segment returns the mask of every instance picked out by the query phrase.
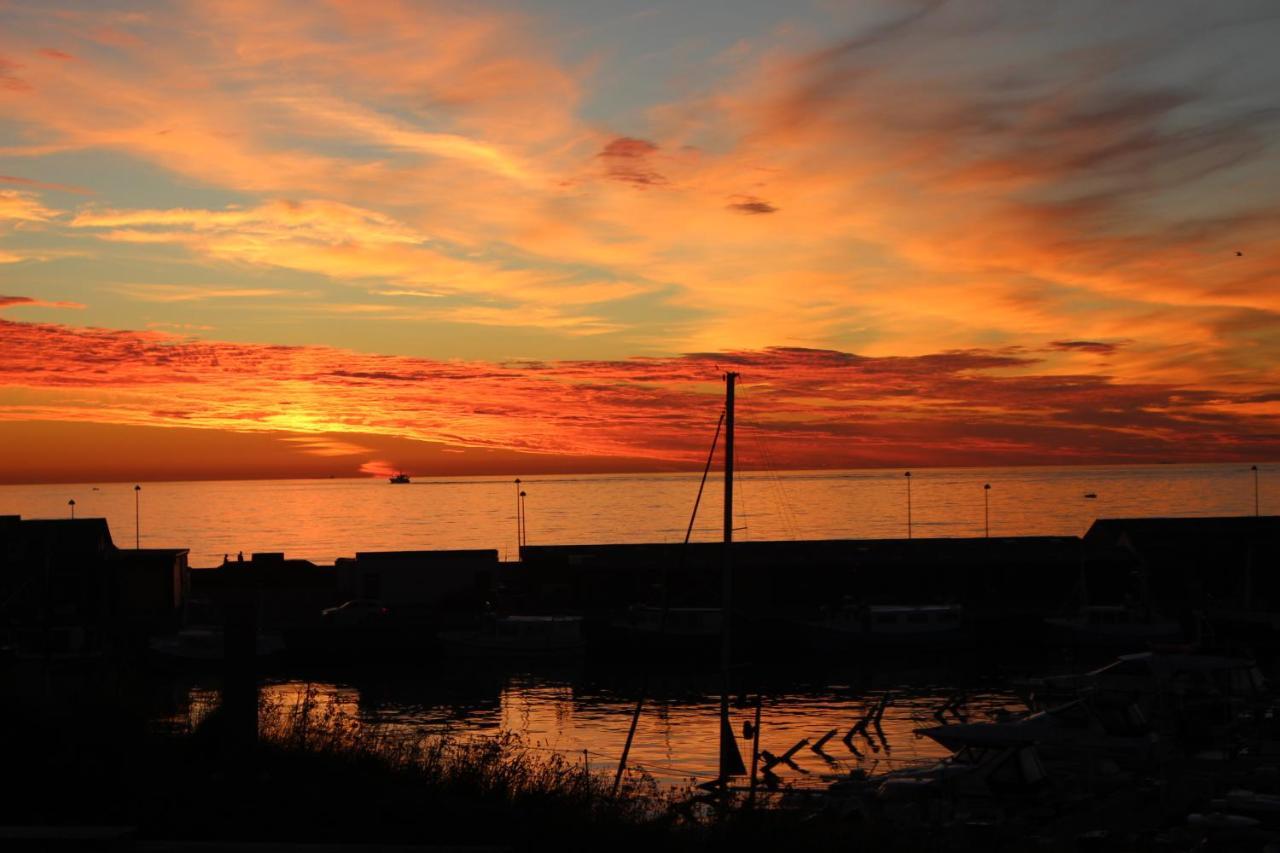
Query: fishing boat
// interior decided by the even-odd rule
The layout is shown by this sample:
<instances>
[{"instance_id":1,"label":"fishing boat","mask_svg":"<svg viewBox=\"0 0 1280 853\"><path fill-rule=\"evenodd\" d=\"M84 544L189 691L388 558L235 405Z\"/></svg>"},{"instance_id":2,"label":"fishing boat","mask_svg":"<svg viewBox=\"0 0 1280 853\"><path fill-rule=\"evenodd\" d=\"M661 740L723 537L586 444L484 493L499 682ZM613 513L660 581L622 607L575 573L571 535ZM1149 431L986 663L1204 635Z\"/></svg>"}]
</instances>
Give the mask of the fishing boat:
<instances>
[{"instance_id":1,"label":"fishing boat","mask_svg":"<svg viewBox=\"0 0 1280 853\"><path fill-rule=\"evenodd\" d=\"M401 471L388 479L391 484L407 484L411 483L410 477Z\"/></svg>"},{"instance_id":2,"label":"fishing boat","mask_svg":"<svg viewBox=\"0 0 1280 853\"><path fill-rule=\"evenodd\" d=\"M583 653L585 646L582 629L582 617L570 615L503 615L486 614L478 630L442 631L437 635L446 652L463 657L545 657L568 656Z\"/></svg>"}]
</instances>

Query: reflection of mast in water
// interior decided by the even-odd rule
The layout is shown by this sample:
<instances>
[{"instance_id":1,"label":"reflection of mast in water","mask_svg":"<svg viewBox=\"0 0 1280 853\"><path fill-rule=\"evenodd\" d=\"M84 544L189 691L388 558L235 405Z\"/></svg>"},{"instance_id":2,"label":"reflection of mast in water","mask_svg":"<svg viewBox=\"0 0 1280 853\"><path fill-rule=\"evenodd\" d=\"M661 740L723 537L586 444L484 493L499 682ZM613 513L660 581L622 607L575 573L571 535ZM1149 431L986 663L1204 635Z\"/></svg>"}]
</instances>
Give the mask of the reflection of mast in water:
<instances>
[{"instance_id":1,"label":"reflection of mast in water","mask_svg":"<svg viewBox=\"0 0 1280 853\"><path fill-rule=\"evenodd\" d=\"M560 730L557 734L564 735L569 733L565 731L567 726L571 726L575 718L572 689L565 685L554 690L553 704L556 722Z\"/></svg>"},{"instance_id":2,"label":"reflection of mast in water","mask_svg":"<svg viewBox=\"0 0 1280 853\"><path fill-rule=\"evenodd\" d=\"M531 709L531 698L529 689L520 690L521 708L521 732L526 734L530 731Z\"/></svg>"},{"instance_id":3,"label":"reflection of mast in water","mask_svg":"<svg viewBox=\"0 0 1280 853\"><path fill-rule=\"evenodd\" d=\"M663 732L665 751L665 759L668 764L672 763L674 757L672 747L671 735L672 731L669 699L664 698L659 707L659 716L663 724Z\"/></svg>"}]
</instances>

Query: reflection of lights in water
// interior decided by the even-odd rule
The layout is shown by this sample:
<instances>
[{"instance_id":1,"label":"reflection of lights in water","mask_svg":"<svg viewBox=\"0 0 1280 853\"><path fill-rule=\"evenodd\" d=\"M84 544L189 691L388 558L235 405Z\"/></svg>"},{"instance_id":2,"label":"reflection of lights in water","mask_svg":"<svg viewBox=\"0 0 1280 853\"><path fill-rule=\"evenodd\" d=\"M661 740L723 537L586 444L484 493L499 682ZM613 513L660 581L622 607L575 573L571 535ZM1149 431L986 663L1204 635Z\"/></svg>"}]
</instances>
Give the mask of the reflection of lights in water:
<instances>
[{"instance_id":1,"label":"reflection of lights in water","mask_svg":"<svg viewBox=\"0 0 1280 853\"><path fill-rule=\"evenodd\" d=\"M520 735L529 749L559 753L572 763L581 762L586 749L593 770L609 771L616 766L634 709L634 698L618 694L585 696L563 681L549 682L525 676L508 679L498 693L497 709L403 697L392 690L367 690L326 682L284 681L263 685L264 706L286 714L304 712L309 725L324 725L338 718L377 728L378 735L399 740L447 735L463 738L496 736L507 730ZM883 695L882 689L860 691L842 686L764 697L760 747L779 755L805 737L814 742L833 727L838 733L825 744L826 757L804 748L794 758L801 769L775 768L782 780L798 787L814 787L858 767L879 772L945 757L947 751L931 740L914 735L916 729L938 724L934 712L956 692L952 686L895 687L881 723L884 743L874 729L853 738L854 753L841 738ZM693 777L702 780L714 777L718 759L718 696L680 694L678 698L650 696L642 711L628 765L652 774L661 784L677 784ZM970 721L988 720L997 710L1021 707L1009 693L976 689L963 708ZM195 723L218 702L217 691L199 687L189 690L188 723ZM755 716L752 702L731 712L733 731L742 732L742 723ZM750 754L750 740L740 741L744 757Z\"/></svg>"}]
</instances>

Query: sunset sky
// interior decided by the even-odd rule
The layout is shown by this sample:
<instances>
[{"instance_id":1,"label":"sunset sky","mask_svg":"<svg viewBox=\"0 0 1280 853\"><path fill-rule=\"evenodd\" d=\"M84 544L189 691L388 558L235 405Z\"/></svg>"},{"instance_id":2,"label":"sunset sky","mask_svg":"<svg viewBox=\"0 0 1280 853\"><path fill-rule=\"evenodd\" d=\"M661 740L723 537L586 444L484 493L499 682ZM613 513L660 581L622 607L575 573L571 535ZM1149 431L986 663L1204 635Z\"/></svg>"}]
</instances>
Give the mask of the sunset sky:
<instances>
[{"instance_id":1,"label":"sunset sky","mask_svg":"<svg viewBox=\"0 0 1280 853\"><path fill-rule=\"evenodd\" d=\"M1280 459L1280 8L1274 0L953 0L398 2L222 2L119 3L0 0L0 482L227 477L692 469L705 453L719 413L724 369L740 370L743 462L757 467L901 466Z\"/></svg>"}]
</instances>

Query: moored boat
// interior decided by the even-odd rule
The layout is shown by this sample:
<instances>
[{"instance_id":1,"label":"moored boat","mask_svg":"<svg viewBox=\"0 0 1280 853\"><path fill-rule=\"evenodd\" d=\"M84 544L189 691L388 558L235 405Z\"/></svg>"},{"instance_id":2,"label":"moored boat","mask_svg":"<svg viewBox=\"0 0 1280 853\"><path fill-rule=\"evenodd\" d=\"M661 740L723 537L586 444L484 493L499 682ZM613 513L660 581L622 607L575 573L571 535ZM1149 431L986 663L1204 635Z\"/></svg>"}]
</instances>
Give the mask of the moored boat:
<instances>
[{"instance_id":1,"label":"moored boat","mask_svg":"<svg viewBox=\"0 0 1280 853\"><path fill-rule=\"evenodd\" d=\"M442 631L437 635L447 653L467 657L550 657L581 654L585 648L581 616L561 615L511 615L501 616L487 615L479 630Z\"/></svg>"},{"instance_id":2,"label":"moored boat","mask_svg":"<svg viewBox=\"0 0 1280 853\"><path fill-rule=\"evenodd\" d=\"M963 607L958 604L901 604L861 605L847 604L826 614L823 618L805 623L814 649L836 651L865 646L880 647L894 647L953 646L970 638L965 624Z\"/></svg>"},{"instance_id":3,"label":"moored boat","mask_svg":"<svg viewBox=\"0 0 1280 853\"><path fill-rule=\"evenodd\" d=\"M184 664L195 665L222 661L225 657L225 632L221 626L209 625L197 625L184 628L171 635L153 637L149 644L152 654L162 661L180 665ZM259 632L255 638L255 657L260 659L275 656L285 649L283 638L273 634Z\"/></svg>"},{"instance_id":4,"label":"moored boat","mask_svg":"<svg viewBox=\"0 0 1280 853\"><path fill-rule=\"evenodd\" d=\"M1131 650L1157 644L1179 643L1186 639L1182 626L1179 622L1151 613L1144 613L1124 605L1086 605L1070 616L1052 617L1044 619L1048 640L1051 644Z\"/></svg>"},{"instance_id":5,"label":"moored boat","mask_svg":"<svg viewBox=\"0 0 1280 853\"><path fill-rule=\"evenodd\" d=\"M609 637L613 646L639 654L679 654L683 656L720 653L723 630L723 610L718 607L663 607L637 604L609 621Z\"/></svg>"}]
</instances>

